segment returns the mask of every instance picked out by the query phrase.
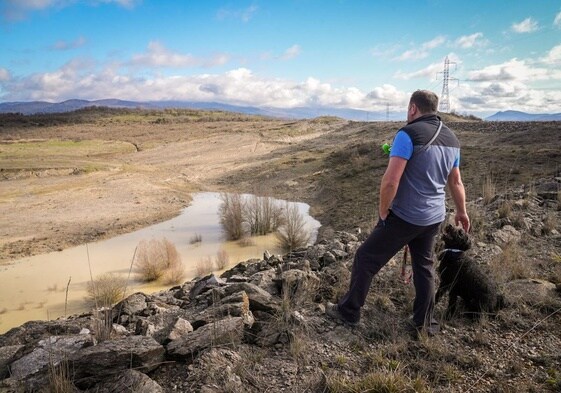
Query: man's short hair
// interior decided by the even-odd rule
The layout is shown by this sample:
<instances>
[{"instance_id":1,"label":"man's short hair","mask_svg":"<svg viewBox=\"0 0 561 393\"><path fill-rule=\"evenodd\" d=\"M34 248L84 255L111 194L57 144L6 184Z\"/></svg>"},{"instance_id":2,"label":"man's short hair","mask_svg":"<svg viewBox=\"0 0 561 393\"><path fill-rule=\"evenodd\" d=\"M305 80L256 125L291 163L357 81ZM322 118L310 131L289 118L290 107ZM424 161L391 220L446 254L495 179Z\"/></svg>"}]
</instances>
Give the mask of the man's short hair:
<instances>
[{"instance_id":1,"label":"man's short hair","mask_svg":"<svg viewBox=\"0 0 561 393\"><path fill-rule=\"evenodd\" d=\"M417 90L412 94L410 99L410 103L414 103L421 113L425 114L432 113L436 113L438 106L438 96L434 93L430 91L426 90Z\"/></svg>"}]
</instances>

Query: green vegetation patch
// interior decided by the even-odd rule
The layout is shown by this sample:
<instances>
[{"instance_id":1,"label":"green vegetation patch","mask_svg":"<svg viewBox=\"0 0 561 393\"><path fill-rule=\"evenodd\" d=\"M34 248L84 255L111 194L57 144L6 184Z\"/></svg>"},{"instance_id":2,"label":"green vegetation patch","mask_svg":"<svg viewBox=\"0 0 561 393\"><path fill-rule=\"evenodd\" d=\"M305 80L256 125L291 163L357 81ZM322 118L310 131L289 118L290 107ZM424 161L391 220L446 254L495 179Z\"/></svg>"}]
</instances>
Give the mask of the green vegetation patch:
<instances>
[{"instance_id":1,"label":"green vegetation patch","mask_svg":"<svg viewBox=\"0 0 561 393\"><path fill-rule=\"evenodd\" d=\"M74 167L83 168L91 168L98 167L103 164L95 162L112 156L134 152L135 148L132 144L120 141L88 140L79 141L69 140L34 140L32 141L19 141L11 143L0 143L0 169L9 170L64 168Z\"/></svg>"}]
</instances>

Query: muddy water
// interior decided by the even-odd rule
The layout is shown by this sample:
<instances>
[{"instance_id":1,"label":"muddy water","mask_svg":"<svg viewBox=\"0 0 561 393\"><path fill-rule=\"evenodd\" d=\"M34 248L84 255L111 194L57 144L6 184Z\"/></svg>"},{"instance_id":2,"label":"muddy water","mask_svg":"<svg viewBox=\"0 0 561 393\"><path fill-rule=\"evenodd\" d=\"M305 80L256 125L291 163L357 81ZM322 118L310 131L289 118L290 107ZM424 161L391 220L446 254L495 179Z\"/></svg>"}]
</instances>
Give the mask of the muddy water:
<instances>
[{"instance_id":1,"label":"muddy water","mask_svg":"<svg viewBox=\"0 0 561 393\"><path fill-rule=\"evenodd\" d=\"M131 274L131 262L135 248L141 240L166 238L175 244L185 267L186 280L196 276L196 264L206 257L215 258L218 251L225 250L229 257L230 267L241 261L253 258L261 258L265 249L274 254L282 253L277 247L274 235L252 237L253 245L242 247L237 243L225 241L219 222L218 209L221 201L217 193L200 193L193 195L193 202L176 218L141 230L95 243L79 246L62 251L25 258L0 266L0 334L29 320L52 320L65 314L69 315L88 311L88 307L84 299L87 294L87 284L90 280L90 270L93 277L109 272L121 275L128 280L127 294L139 291L150 293L166 288L158 284L146 284L137 281L133 269ZM298 203L299 209L306 219L306 224L312 233L312 242L321 224L308 215L308 205ZM202 237L202 242L190 244L196 233ZM68 297L66 301L67 285Z\"/></svg>"}]
</instances>

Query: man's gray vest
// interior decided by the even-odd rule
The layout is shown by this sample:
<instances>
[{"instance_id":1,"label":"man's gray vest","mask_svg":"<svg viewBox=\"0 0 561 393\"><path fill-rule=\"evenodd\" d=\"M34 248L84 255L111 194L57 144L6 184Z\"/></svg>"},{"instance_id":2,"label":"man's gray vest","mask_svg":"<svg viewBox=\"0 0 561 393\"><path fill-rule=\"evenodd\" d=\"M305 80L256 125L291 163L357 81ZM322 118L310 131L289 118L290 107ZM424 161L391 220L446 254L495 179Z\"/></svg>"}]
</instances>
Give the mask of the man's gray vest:
<instances>
[{"instance_id":1,"label":"man's gray vest","mask_svg":"<svg viewBox=\"0 0 561 393\"><path fill-rule=\"evenodd\" d=\"M393 200L391 210L400 218L414 225L426 226L445 221L445 188L448 177L460 153L460 143L452 131L444 125L437 137L428 147L424 148L438 129L441 119L435 115L425 115L404 126L401 131L407 133L413 144L413 153L407 164L401 179L396 196Z\"/></svg>"}]
</instances>

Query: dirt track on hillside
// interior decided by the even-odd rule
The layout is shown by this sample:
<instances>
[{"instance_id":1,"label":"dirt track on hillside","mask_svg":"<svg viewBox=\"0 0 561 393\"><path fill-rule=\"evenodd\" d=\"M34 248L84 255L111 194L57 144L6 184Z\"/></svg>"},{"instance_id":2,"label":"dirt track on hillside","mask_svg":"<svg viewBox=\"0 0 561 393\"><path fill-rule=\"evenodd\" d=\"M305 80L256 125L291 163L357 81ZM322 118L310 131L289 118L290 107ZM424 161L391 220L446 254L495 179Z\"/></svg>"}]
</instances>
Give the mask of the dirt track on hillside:
<instances>
[{"instance_id":1,"label":"dirt track on hillside","mask_svg":"<svg viewBox=\"0 0 561 393\"><path fill-rule=\"evenodd\" d=\"M248 170L272 160L273 155L280 150L298 150L298 144L323 136L329 129L320 125L311 127L298 125L289 127L298 131L290 135L273 131L288 123L277 121L243 125L243 131L235 129L240 126L232 122L210 124L208 129L200 125L195 129L190 125L180 125L171 130L167 126L154 125L149 127L143 126L148 132L140 133L136 128L133 134L130 126L108 128L94 125L81 127L79 132L75 127L36 128L29 130L11 130L2 134L3 140L12 141L58 138L75 138L115 139L133 141L140 151L103 158L105 169L85 173L77 168L73 170L49 169L35 169L41 157L24 169L1 172L0 211L1 222L0 261L7 261L26 256L59 250L75 245L93 241L123 233L173 217L189 204L191 191L241 191L235 182L228 180L228 174Z\"/></svg>"}]
</instances>

